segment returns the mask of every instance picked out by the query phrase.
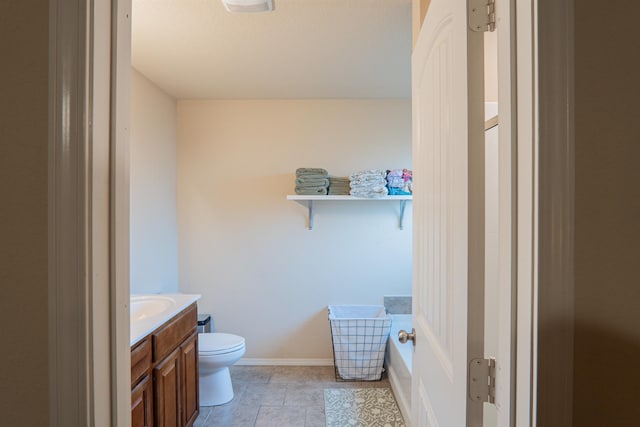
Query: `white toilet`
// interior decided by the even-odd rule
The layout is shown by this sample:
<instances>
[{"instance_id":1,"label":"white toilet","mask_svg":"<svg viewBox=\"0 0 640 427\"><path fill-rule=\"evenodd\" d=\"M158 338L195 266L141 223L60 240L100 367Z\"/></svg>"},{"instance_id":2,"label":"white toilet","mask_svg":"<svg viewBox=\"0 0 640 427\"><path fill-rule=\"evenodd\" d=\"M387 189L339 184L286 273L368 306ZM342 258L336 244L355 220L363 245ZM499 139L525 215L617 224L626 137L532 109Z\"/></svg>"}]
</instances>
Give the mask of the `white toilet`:
<instances>
[{"instance_id":1,"label":"white toilet","mask_svg":"<svg viewBox=\"0 0 640 427\"><path fill-rule=\"evenodd\" d=\"M199 384L200 406L212 406L221 405L232 400L234 395L229 371L229 367L238 361L245 354L245 339L240 336L224 333L198 333L199 362Z\"/></svg>"}]
</instances>

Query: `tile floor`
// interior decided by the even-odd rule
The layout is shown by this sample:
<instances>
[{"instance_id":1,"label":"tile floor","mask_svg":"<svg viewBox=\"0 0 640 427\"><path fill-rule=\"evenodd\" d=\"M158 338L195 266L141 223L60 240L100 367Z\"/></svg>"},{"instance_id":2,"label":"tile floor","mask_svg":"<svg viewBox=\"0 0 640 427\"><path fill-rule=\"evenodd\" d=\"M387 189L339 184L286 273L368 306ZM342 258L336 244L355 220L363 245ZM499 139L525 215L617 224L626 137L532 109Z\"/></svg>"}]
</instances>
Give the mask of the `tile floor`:
<instances>
[{"instance_id":1,"label":"tile floor","mask_svg":"<svg viewBox=\"0 0 640 427\"><path fill-rule=\"evenodd\" d=\"M200 414L193 427L268 427L325 427L324 400L324 388L341 388L390 387L386 377L380 381L366 382L335 382L334 369L330 366L311 367L289 366L232 366L231 373L235 395L234 399L229 404L213 407L201 407Z\"/></svg>"}]
</instances>

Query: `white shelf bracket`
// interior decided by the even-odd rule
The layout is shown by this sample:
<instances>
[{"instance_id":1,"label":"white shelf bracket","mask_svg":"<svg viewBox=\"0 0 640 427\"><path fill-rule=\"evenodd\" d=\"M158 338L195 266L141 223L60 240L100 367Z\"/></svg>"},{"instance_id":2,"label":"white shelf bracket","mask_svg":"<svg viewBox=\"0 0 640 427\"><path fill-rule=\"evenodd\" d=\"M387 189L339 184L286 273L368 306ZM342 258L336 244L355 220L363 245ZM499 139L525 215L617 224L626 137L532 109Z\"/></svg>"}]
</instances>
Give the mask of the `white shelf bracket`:
<instances>
[{"instance_id":1,"label":"white shelf bracket","mask_svg":"<svg viewBox=\"0 0 640 427\"><path fill-rule=\"evenodd\" d=\"M308 200L308 230L313 230L314 220L313 201L314 200Z\"/></svg>"},{"instance_id":2,"label":"white shelf bracket","mask_svg":"<svg viewBox=\"0 0 640 427\"><path fill-rule=\"evenodd\" d=\"M404 216L406 205L407 200L400 200L400 209L399 226L400 230L401 230L405 229L403 227Z\"/></svg>"}]
</instances>

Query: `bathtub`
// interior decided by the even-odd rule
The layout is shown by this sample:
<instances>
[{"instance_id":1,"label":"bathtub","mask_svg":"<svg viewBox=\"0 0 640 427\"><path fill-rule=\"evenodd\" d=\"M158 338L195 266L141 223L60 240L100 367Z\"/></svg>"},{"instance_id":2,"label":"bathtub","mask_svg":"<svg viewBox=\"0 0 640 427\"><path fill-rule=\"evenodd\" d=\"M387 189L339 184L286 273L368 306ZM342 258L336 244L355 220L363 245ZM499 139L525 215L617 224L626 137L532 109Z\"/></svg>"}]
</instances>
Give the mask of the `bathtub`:
<instances>
[{"instance_id":1,"label":"bathtub","mask_svg":"<svg viewBox=\"0 0 640 427\"><path fill-rule=\"evenodd\" d=\"M408 426L412 425L411 418L411 374L413 350L412 343L402 344L398 341L398 331L403 329L409 332L412 330L411 324L412 320L410 315L392 315L392 321L385 360L389 381L399 407Z\"/></svg>"}]
</instances>

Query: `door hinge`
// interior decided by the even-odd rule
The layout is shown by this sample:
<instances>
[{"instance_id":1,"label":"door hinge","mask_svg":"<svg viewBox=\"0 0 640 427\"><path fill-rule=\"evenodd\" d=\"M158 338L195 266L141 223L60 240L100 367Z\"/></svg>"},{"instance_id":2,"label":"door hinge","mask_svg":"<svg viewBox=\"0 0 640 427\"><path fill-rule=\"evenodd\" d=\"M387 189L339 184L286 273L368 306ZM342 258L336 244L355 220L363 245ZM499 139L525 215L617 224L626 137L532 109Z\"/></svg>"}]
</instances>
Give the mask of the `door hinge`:
<instances>
[{"instance_id":1,"label":"door hinge","mask_svg":"<svg viewBox=\"0 0 640 427\"><path fill-rule=\"evenodd\" d=\"M479 358L470 360L469 371L469 385L468 383L469 396L473 401L482 402L495 403L495 388L496 362L494 358L483 359Z\"/></svg>"},{"instance_id":2,"label":"door hinge","mask_svg":"<svg viewBox=\"0 0 640 427\"><path fill-rule=\"evenodd\" d=\"M496 23L495 6L495 0L468 0L468 20L470 29L475 32L491 32L495 30Z\"/></svg>"}]
</instances>

